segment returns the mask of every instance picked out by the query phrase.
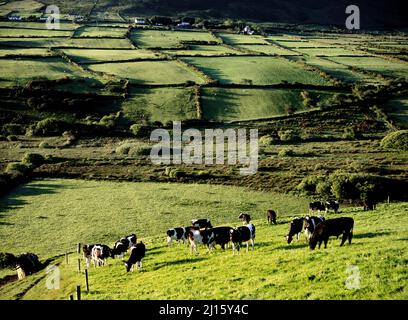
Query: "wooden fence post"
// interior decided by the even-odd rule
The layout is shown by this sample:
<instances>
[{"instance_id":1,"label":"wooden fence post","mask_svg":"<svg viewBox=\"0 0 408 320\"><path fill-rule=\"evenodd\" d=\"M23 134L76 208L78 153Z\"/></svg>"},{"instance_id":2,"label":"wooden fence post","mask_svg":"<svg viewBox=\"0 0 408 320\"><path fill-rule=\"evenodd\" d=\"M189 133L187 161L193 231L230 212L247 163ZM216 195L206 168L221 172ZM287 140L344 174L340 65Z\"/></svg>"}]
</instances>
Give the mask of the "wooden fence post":
<instances>
[{"instance_id":1,"label":"wooden fence post","mask_svg":"<svg viewBox=\"0 0 408 320\"><path fill-rule=\"evenodd\" d=\"M73 294L70 294L69 296L69 300L74 300L74 298Z\"/></svg>"},{"instance_id":2,"label":"wooden fence post","mask_svg":"<svg viewBox=\"0 0 408 320\"><path fill-rule=\"evenodd\" d=\"M81 300L81 289L79 285L76 287L77 299L78 301Z\"/></svg>"},{"instance_id":3,"label":"wooden fence post","mask_svg":"<svg viewBox=\"0 0 408 320\"><path fill-rule=\"evenodd\" d=\"M77 259L78 263L78 273L82 272L81 271L81 259L79 258Z\"/></svg>"},{"instance_id":4,"label":"wooden fence post","mask_svg":"<svg viewBox=\"0 0 408 320\"><path fill-rule=\"evenodd\" d=\"M77 248L77 253L80 254L81 252L81 243L78 243Z\"/></svg>"},{"instance_id":5,"label":"wooden fence post","mask_svg":"<svg viewBox=\"0 0 408 320\"><path fill-rule=\"evenodd\" d=\"M85 278L86 286L86 290L89 294L89 284L88 273L88 269L85 269Z\"/></svg>"}]
</instances>

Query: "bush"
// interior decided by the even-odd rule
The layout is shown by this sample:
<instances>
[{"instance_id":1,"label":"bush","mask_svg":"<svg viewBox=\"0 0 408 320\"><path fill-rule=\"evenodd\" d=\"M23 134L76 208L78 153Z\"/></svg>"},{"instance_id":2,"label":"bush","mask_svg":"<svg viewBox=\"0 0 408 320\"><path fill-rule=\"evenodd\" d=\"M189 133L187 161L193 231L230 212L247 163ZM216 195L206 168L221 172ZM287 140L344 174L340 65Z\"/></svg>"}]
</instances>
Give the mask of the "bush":
<instances>
[{"instance_id":1,"label":"bush","mask_svg":"<svg viewBox=\"0 0 408 320\"><path fill-rule=\"evenodd\" d=\"M16 258L13 254L7 253L2 253L4 252L0 253L0 269L10 268L14 268L17 259Z\"/></svg>"},{"instance_id":2,"label":"bush","mask_svg":"<svg viewBox=\"0 0 408 320\"><path fill-rule=\"evenodd\" d=\"M18 141L18 137L14 135L9 135L8 137L7 135L7 140L11 142L12 141Z\"/></svg>"},{"instance_id":3,"label":"bush","mask_svg":"<svg viewBox=\"0 0 408 320\"><path fill-rule=\"evenodd\" d=\"M185 176L186 175L184 171L174 168L166 167L165 171L165 175L169 176L171 178L175 178L177 179Z\"/></svg>"},{"instance_id":4,"label":"bush","mask_svg":"<svg viewBox=\"0 0 408 320\"><path fill-rule=\"evenodd\" d=\"M322 176L316 176L312 175L314 176L310 176L303 178L303 179L299 185L297 186L297 190L298 190L306 195L311 195L316 193L316 188L318 183L322 181L323 181L324 177Z\"/></svg>"},{"instance_id":5,"label":"bush","mask_svg":"<svg viewBox=\"0 0 408 320\"><path fill-rule=\"evenodd\" d=\"M25 133L25 130L23 126L19 124L7 124L3 126L3 130L5 134L10 135L21 135Z\"/></svg>"},{"instance_id":6,"label":"bush","mask_svg":"<svg viewBox=\"0 0 408 320\"><path fill-rule=\"evenodd\" d=\"M38 147L41 148L45 148L43 149L47 148L51 148L52 146L46 141L42 141L39 145Z\"/></svg>"},{"instance_id":7,"label":"bush","mask_svg":"<svg viewBox=\"0 0 408 320\"><path fill-rule=\"evenodd\" d=\"M342 136L343 139L349 139L353 140L356 139L357 135L357 134L354 128L352 127L346 127L344 130L344 132Z\"/></svg>"},{"instance_id":8,"label":"bush","mask_svg":"<svg viewBox=\"0 0 408 320\"><path fill-rule=\"evenodd\" d=\"M274 140L271 135L266 135L261 137L260 137L259 141L260 145L264 146L268 146L272 144Z\"/></svg>"},{"instance_id":9,"label":"bush","mask_svg":"<svg viewBox=\"0 0 408 320\"><path fill-rule=\"evenodd\" d=\"M133 124L130 128L130 130L134 136L139 137L143 137L147 135L148 133L148 126L140 124Z\"/></svg>"},{"instance_id":10,"label":"bush","mask_svg":"<svg viewBox=\"0 0 408 320\"><path fill-rule=\"evenodd\" d=\"M60 121L59 121L54 118L46 118L46 119L39 121L35 126L33 131L34 135L46 136L59 135L60 135L63 130L62 130Z\"/></svg>"},{"instance_id":11,"label":"bush","mask_svg":"<svg viewBox=\"0 0 408 320\"><path fill-rule=\"evenodd\" d=\"M385 137L382 139L381 143L381 147L388 149L402 150L404 151L408 150L408 130L398 130L400 131L395 131L390 133Z\"/></svg>"},{"instance_id":12,"label":"bush","mask_svg":"<svg viewBox=\"0 0 408 320\"><path fill-rule=\"evenodd\" d=\"M121 112L119 112L115 114L106 115L101 118L99 122L100 125L103 125L110 129L116 127L121 116Z\"/></svg>"},{"instance_id":13,"label":"bush","mask_svg":"<svg viewBox=\"0 0 408 320\"><path fill-rule=\"evenodd\" d=\"M37 167L44 163L44 158L41 154L31 153L25 153L25 154L22 159L22 163L29 166Z\"/></svg>"},{"instance_id":14,"label":"bush","mask_svg":"<svg viewBox=\"0 0 408 320\"><path fill-rule=\"evenodd\" d=\"M150 155L151 148L149 147L143 146L137 143L128 142L124 142L119 146L115 149L115 153L124 155L133 156L131 157L145 156Z\"/></svg>"},{"instance_id":15,"label":"bush","mask_svg":"<svg viewBox=\"0 0 408 320\"><path fill-rule=\"evenodd\" d=\"M296 131L292 130L287 130L283 131L280 131L279 130L278 135L281 141L299 141L300 139L299 135Z\"/></svg>"},{"instance_id":16,"label":"bush","mask_svg":"<svg viewBox=\"0 0 408 320\"><path fill-rule=\"evenodd\" d=\"M283 148L285 149L281 149L278 154L279 157L291 157L295 155L295 151L294 153L293 149L289 148Z\"/></svg>"},{"instance_id":17,"label":"bush","mask_svg":"<svg viewBox=\"0 0 408 320\"><path fill-rule=\"evenodd\" d=\"M26 165L19 162L15 162L17 163L10 163L6 165L5 171L6 173L10 173L15 174L15 173L19 174L23 174L27 172L29 168Z\"/></svg>"}]
</instances>

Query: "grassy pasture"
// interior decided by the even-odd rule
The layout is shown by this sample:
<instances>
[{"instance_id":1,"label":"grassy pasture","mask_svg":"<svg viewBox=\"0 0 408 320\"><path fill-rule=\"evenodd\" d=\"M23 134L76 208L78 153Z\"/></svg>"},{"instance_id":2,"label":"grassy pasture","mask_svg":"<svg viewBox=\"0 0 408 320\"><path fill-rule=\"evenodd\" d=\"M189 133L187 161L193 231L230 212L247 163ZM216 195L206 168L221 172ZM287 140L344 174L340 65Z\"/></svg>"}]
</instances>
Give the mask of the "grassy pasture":
<instances>
[{"instance_id":1,"label":"grassy pasture","mask_svg":"<svg viewBox=\"0 0 408 320\"><path fill-rule=\"evenodd\" d=\"M49 56L54 54L47 49L45 48L1 48L0 51L0 57L13 56L17 56L21 55L22 56Z\"/></svg>"},{"instance_id":2,"label":"grassy pasture","mask_svg":"<svg viewBox=\"0 0 408 320\"><path fill-rule=\"evenodd\" d=\"M256 52L261 53L273 55L290 55L288 56L295 55L299 55L299 54L293 51L282 48L277 46L271 45L258 45L254 44L256 45L236 45L237 48L239 48Z\"/></svg>"},{"instance_id":3,"label":"grassy pasture","mask_svg":"<svg viewBox=\"0 0 408 320\"><path fill-rule=\"evenodd\" d=\"M135 29L131 34L131 38L134 43L137 47L144 48L173 48L182 47L182 41L195 41L214 42L218 42L220 41L207 32L195 31L169 31L153 30L149 30Z\"/></svg>"},{"instance_id":4,"label":"grassy pasture","mask_svg":"<svg viewBox=\"0 0 408 320\"><path fill-rule=\"evenodd\" d=\"M301 111L305 110L300 92L302 92L297 90L279 90L257 89L233 89L211 88L204 88L202 96L203 112L205 119L220 121L245 120L267 118L282 115L287 115L289 106L294 111ZM311 97L323 103L332 94L313 91L308 92Z\"/></svg>"},{"instance_id":5,"label":"grassy pasture","mask_svg":"<svg viewBox=\"0 0 408 320\"><path fill-rule=\"evenodd\" d=\"M66 77L75 78L84 78L91 77L91 75L59 58L50 57L52 58L37 59L33 60L25 59L14 60L10 59L0 59L0 67L2 71L1 78L12 80L17 82L26 81L35 78L44 78L52 80L59 79Z\"/></svg>"},{"instance_id":6,"label":"grassy pasture","mask_svg":"<svg viewBox=\"0 0 408 320\"><path fill-rule=\"evenodd\" d=\"M242 54L240 51L234 50L228 47L217 45L193 45L188 47L190 48L188 49L165 50L161 52L175 56L181 56L179 55L188 56L208 56L231 55L238 55Z\"/></svg>"},{"instance_id":7,"label":"grassy pasture","mask_svg":"<svg viewBox=\"0 0 408 320\"><path fill-rule=\"evenodd\" d=\"M7 208L2 218L2 251L20 252L29 250L40 254L42 259L76 249L76 242L102 242L112 245L115 239L130 232L135 232L147 247L143 272L126 273L121 260L110 260L107 267L89 270L90 294L83 293L82 299L191 299L192 294L197 299L407 299L407 264L406 236L408 220L406 203L385 205L373 212L343 208L339 215L329 214L328 219L340 216L352 216L355 220L353 244L339 247L340 240L333 238L329 241L328 248L310 252L302 235L301 240L288 245L283 237L287 233L288 223L293 216L305 214L306 200L271 193L251 192L244 189L218 186L196 185L120 183L66 180L45 180L33 182L19 188L2 201L2 206ZM252 213L257 232L254 251L240 253L233 257L230 249L223 253L218 247L211 255L201 246L197 255L190 256L188 248L182 245L175 245L169 249L165 244L165 232L167 228L188 223L190 219L199 216L210 217L216 225L240 226L237 216L244 209ZM24 299L67 299L69 294L73 293L76 285L84 283L83 275L76 272L76 254L71 254L67 265L62 258L56 260L60 265L62 287L58 290L48 290L45 286L45 270L18 282L8 284L0 288L1 299L12 299L21 292L25 292ZM351 275L347 271L350 266L358 266L359 289L348 289L345 285ZM278 208L278 226L267 226L264 216L266 208ZM23 236L32 240L28 242L17 241ZM247 265L257 265L248 269Z\"/></svg>"},{"instance_id":8,"label":"grassy pasture","mask_svg":"<svg viewBox=\"0 0 408 320\"><path fill-rule=\"evenodd\" d=\"M259 36L242 35L238 34L223 33L219 33L216 35L223 39L223 41L227 44L233 45L242 44L268 44L268 43L263 37Z\"/></svg>"},{"instance_id":9,"label":"grassy pasture","mask_svg":"<svg viewBox=\"0 0 408 320\"><path fill-rule=\"evenodd\" d=\"M355 67L372 71L387 75L394 76L403 77L408 78L408 64L401 62L388 60L376 57L331 57L330 60L342 64L352 67Z\"/></svg>"},{"instance_id":10,"label":"grassy pasture","mask_svg":"<svg viewBox=\"0 0 408 320\"><path fill-rule=\"evenodd\" d=\"M97 64L88 66L89 69L124 78L130 79L131 82L137 84L182 84L188 81L193 81L197 83L204 83L204 80L189 69L174 61L142 61L140 62L129 62Z\"/></svg>"},{"instance_id":11,"label":"grassy pasture","mask_svg":"<svg viewBox=\"0 0 408 320\"><path fill-rule=\"evenodd\" d=\"M0 28L0 37L24 37L28 38L33 37L70 37L73 33L72 31L62 30L58 30L36 29L38 30L32 29L28 29L20 28L22 29L14 28Z\"/></svg>"},{"instance_id":12,"label":"grassy pasture","mask_svg":"<svg viewBox=\"0 0 408 320\"><path fill-rule=\"evenodd\" d=\"M74 36L77 37L103 37L107 38L112 37L125 37L127 30L126 28L103 27L89 26L85 26L79 28L75 30L75 32Z\"/></svg>"},{"instance_id":13,"label":"grassy pasture","mask_svg":"<svg viewBox=\"0 0 408 320\"><path fill-rule=\"evenodd\" d=\"M365 51L353 50L338 47L334 48L332 48L318 49L310 48L296 49L297 52L311 56L337 56L346 55L351 56L362 55L366 55Z\"/></svg>"},{"instance_id":14,"label":"grassy pasture","mask_svg":"<svg viewBox=\"0 0 408 320\"><path fill-rule=\"evenodd\" d=\"M296 49L294 48L319 48L317 47L324 48L330 48L333 46L330 44L319 43L315 42L302 40L300 41L278 41L280 40L276 41L278 44L284 47Z\"/></svg>"},{"instance_id":15,"label":"grassy pasture","mask_svg":"<svg viewBox=\"0 0 408 320\"><path fill-rule=\"evenodd\" d=\"M192 119L197 119L197 113L194 101L194 91L190 88L159 88L157 89L134 89L131 91L128 99L124 101L121 108L126 118L132 121L138 121L143 118L147 118L153 121L159 121L163 123L170 121Z\"/></svg>"},{"instance_id":16,"label":"grassy pasture","mask_svg":"<svg viewBox=\"0 0 408 320\"><path fill-rule=\"evenodd\" d=\"M159 53L155 53L151 51L145 50L140 49L140 50L131 49L127 50L103 49L96 50L92 49L63 49L63 52L69 56L75 61L79 63L92 63L104 61L115 61L135 59L158 59L163 57Z\"/></svg>"},{"instance_id":17,"label":"grassy pasture","mask_svg":"<svg viewBox=\"0 0 408 320\"><path fill-rule=\"evenodd\" d=\"M133 47L130 42L126 39L119 39L99 38L97 39L93 38L89 39L85 38L0 38L0 46L27 47L69 47L84 48L107 49L132 49Z\"/></svg>"},{"instance_id":18,"label":"grassy pasture","mask_svg":"<svg viewBox=\"0 0 408 320\"><path fill-rule=\"evenodd\" d=\"M45 22L38 22L16 21L0 21L0 27L6 27L20 29L31 29L44 30L48 30ZM79 27L79 25L75 23L69 22L64 22L60 21L60 31L68 31L72 30L72 31Z\"/></svg>"},{"instance_id":19,"label":"grassy pasture","mask_svg":"<svg viewBox=\"0 0 408 320\"><path fill-rule=\"evenodd\" d=\"M21 0L17 1L11 1L4 4L0 5L0 15L6 15L9 13L14 12L18 12L20 16L21 15L24 15L34 13L39 11L43 6L43 4L37 1L33 0Z\"/></svg>"},{"instance_id":20,"label":"grassy pasture","mask_svg":"<svg viewBox=\"0 0 408 320\"><path fill-rule=\"evenodd\" d=\"M295 64L283 59L272 57L231 57L209 58L202 57L192 58L183 58L183 59L199 68L205 73L225 84L247 84L251 83L261 85L277 84L286 81L290 83L297 82L307 84L320 85L324 85L328 84L327 80L312 72L303 69Z\"/></svg>"}]
</instances>

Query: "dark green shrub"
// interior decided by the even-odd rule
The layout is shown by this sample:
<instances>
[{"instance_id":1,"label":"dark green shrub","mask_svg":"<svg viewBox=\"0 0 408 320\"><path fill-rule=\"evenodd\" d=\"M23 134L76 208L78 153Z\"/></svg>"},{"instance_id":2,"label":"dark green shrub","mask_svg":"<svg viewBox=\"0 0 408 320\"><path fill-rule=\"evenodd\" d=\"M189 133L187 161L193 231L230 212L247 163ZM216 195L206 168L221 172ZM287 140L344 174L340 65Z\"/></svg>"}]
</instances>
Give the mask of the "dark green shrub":
<instances>
[{"instance_id":1,"label":"dark green shrub","mask_svg":"<svg viewBox=\"0 0 408 320\"><path fill-rule=\"evenodd\" d=\"M404 151L408 150L408 130L398 130L400 131L396 131L389 133L386 137L385 136L381 142L381 147L382 147L386 149L405 150Z\"/></svg>"},{"instance_id":2,"label":"dark green shrub","mask_svg":"<svg viewBox=\"0 0 408 320\"><path fill-rule=\"evenodd\" d=\"M279 157L291 157L295 155L295 151L294 153L293 149L289 148L283 148L285 149L281 149L278 154Z\"/></svg>"},{"instance_id":3,"label":"dark green shrub","mask_svg":"<svg viewBox=\"0 0 408 320\"><path fill-rule=\"evenodd\" d=\"M299 141L300 139L299 135L296 131L292 130L283 130L285 131L280 131L279 130L278 135L281 141Z\"/></svg>"},{"instance_id":4,"label":"dark green shrub","mask_svg":"<svg viewBox=\"0 0 408 320\"><path fill-rule=\"evenodd\" d=\"M356 139L357 135L357 134L354 128L352 127L346 127L344 130L344 132L342 136L343 139L348 139L352 140Z\"/></svg>"},{"instance_id":5,"label":"dark green shrub","mask_svg":"<svg viewBox=\"0 0 408 320\"><path fill-rule=\"evenodd\" d=\"M60 135L63 130L62 131L62 126L60 122L54 118L46 118L46 119L39 121L35 126L33 131L34 135L45 136L47 136Z\"/></svg>"},{"instance_id":6,"label":"dark green shrub","mask_svg":"<svg viewBox=\"0 0 408 320\"><path fill-rule=\"evenodd\" d=\"M314 176L309 176L302 179L301 183L297 186L297 190L306 195L312 195L316 193L316 187L319 182L323 181L325 177L321 176L316 176L312 175Z\"/></svg>"},{"instance_id":7,"label":"dark green shrub","mask_svg":"<svg viewBox=\"0 0 408 320\"><path fill-rule=\"evenodd\" d=\"M130 128L130 130L134 136L139 137L145 137L149 132L149 127L145 125L139 124L133 124Z\"/></svg>"},{"instance_id":8,"label":"dark green shrub","mask_svg":"<svg viewBox=\"0 0 408 320\"><path fill-rule=\"evenodd\" d=\"M44 162L44 158L41 154L31 153L25 153L25 154L22 159L21 162L26 165L36 167L42 165Z\"/></svg>"},{"instance_id":9,"label":"dark green shrub","mask_svg":"<svg viewBox=\"0 0 408 320\"><path fill-rule=\"evenodd\" d=\"M7 164L7 165L4 172L13 174L17 173L18 174L22 174L26 173L29 169L26 165L19 162L15 162L17 163L11 163Z\"/></svg>"},{"instance_id":10,"label":"dark green shrub","mask_svg":"<svg viewBox=\"0 0 408 320\"><path fill-rule=\"evenodd\" d=\"M25 129L22 125L18 124L14 124L12 123L10 124L5 124L3 127L3 132L8 135L21 135L25 133Z\"/></svg>"},{"instance_id":11,"label":"dark green shrub","mask_svg":"<svg viewBox=\"0 0 408 320\"><path fill-rule=\"evenodd\" d=\"M14 135L9 135L8 137L7 135L7 140L10 141L18 141L18 137Z\"/></svg>"}]
</instances>

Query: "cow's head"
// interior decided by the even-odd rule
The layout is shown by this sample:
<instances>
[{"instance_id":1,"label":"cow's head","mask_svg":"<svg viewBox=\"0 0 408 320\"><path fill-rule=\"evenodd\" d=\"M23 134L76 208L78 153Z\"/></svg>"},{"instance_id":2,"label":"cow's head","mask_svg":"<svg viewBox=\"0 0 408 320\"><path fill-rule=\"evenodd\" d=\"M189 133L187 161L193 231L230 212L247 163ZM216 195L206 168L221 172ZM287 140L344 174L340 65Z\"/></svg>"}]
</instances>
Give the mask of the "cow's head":
<instances>
[{"instance_id":1,"label":"cow's head","mask_svg":"<svg viewBox=\"0 0 408 320\"><path fill-rule=\"evenodd\" d=\"M126 271L129 272L131 268L131 264L130 263L126 263L126 261L124 264L126 268Z\"/></svg>"},{"instance_id":2,"label":"cow's head","mask_svg":"<svg viewBox=\"0 0 408 320\"><path fill-rule=\"evenodd\" d=\"M314 250L316 246L318 241L317 237L315 233L314 232L310 239L309 244L310 250Z\"/></svg>"}]
</instances>

